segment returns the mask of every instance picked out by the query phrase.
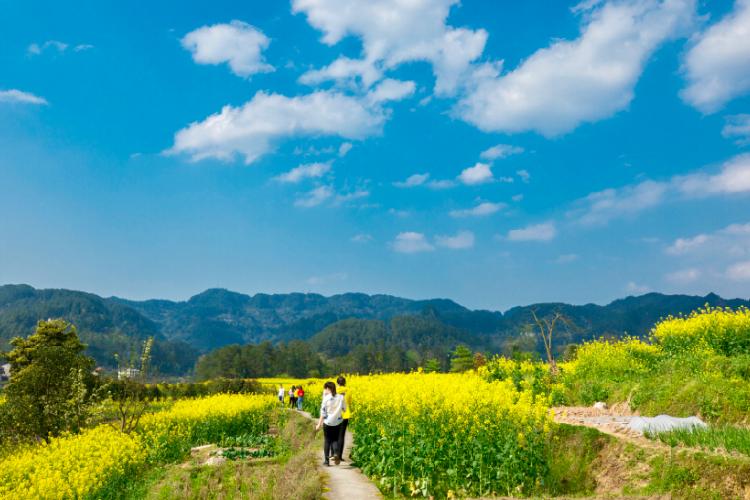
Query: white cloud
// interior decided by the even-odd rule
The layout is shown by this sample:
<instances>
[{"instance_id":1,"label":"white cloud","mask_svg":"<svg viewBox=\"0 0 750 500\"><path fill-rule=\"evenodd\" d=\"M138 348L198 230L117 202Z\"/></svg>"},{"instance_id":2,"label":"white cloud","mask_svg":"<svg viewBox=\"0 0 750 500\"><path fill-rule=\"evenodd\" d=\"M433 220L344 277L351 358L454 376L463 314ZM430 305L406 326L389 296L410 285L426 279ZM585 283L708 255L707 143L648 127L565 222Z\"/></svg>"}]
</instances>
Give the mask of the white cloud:
<instances>
[{"instance_id":1,"label":"white cloud","mask_svg":"<svg viewBox=\"0 0 750 500\"><path fill-rule=\"evenodd\" d=\"M485 163L477 162L474 166L464 169L458 177L461 182L467 185L475 185L493 182L494 180L490 165Z\"/></svg>"},{"instance_id":2,"label":"white cloud","mask_svg":"<svg viewBox=\"0 0 750 500\"><path fill-rule=\"evenodd\" d=\"M695 38L694 44L685 56L683 68L688 84L681 94L685 101L705 113L711 113L721 109L728 101L750 92L750 0L736 0L734 10Z\"/></svg>"},{"instance_id":3,"label":"white cloud","mask_svg":"<svg viewBox=\"0 0 750 500\"><path fill-rule=\"evenodd\" d=\"M530 173L526 170L525 169L521 169L516 171L516 175L523 181L521 182L527 183L529 182L531 177Z\"/></svg>"},{"instance_id":4,"label":"white cloud","mask_svg":"<svg viewBox=\"0 0 750 500\"><path fill-rule=\"evenodd\" d=\"M519 154L524 152L524 148L506 144L498 144L487 149L480 153L480 158L490 161L493 161L497 159L502 159L512 155Z\"/></svg>"},{"instance_id":5,"label":"white cloud","mask_svg":"<svg viewBox=\"0 0 750 500\"><path fill-rule=\"evenodd\" d=\"M297 167L276 177L275 180L284 183L297 183L307 178L319 178L331 170L331 162L316 162L316 163L304 164Z\"/></svg>"},{"instance_id":6,"label":"white cloud","mask_svg":"<svg viewBox=\"0 0 750 500\"><path fill-rule=\"evenodd\" d=\"M730 280L737 281L750 281L750 261L744 261L742 262L738 262L728 267L726 271L726 275Z\"/></svg>"},{"instance_id":7,"label":"white cloud","mask_svg":"<svg viewBox=\"0 0 750 500\"><path fill-rule=\"evenodd\" d=\"M750 256L750 223L740 224L735 223L710 233L702 233L694 236L678 238L664 250L666 254L688 258L698 258L707 261L717 261L740 258Z\"/></svg>"},{"instance_id":8,"label":"white cloud","mask_svg":"<svg viewBox=\"0 0 750 500\"><path fill-rule=\"evenodd\" d=\"M468 209L453 210L449 212L449 216L457 218L474 216L472 217L483 216L487 216L495 213L506 207L507 205L503 203L483 202L472 208Z\"/></svg>"},{"instance_id":9,"label":"white cloud","mask_svg":"<svg viewBox=\"0 0 750 500\"><path fill-rule=\"evenodd\" d=\"M343 157L347 155L352 148L353 147L352 143L348 142L345 142L340 145L338 152L339 157Z\"/></svg>"},{"instance_id":10,"label":"white cloud","mask_svg":"<svg viewBox=\"0 0 750 500\"><path fill-rule=\"evenodd\" d=\"M662 204L671 200L746 194L750 192L750 154L743 154L734 157L723 163L718 170L713 172L699 171L673 177L665 181L646 180L637 184L616 188L612 188L593 193L575 203L573 209L568 212L568 216L583 224L605 224L613 219L626 216L634 216L645 210Z\"/></svg>"},{"instance_id":11,"label":"white cloud","mask_svg":"<svg viewBox=\"0 0 750 500\"><path fill-rule=\"evenodd\" d=\"M416 87L414 81L403 81L391 79L386 79L381 82L372 90L366 96L367 100L372 104L377 104L390 101L397 101L413 95Z\"/></svg>"},{"instance_id":12,"label":"white cloud","mask_svg":"<svg viewBox=\"0 0 750 500\"><path fill-rule=\"evenodd\" d=\"M69 44L60 41L54 40L49 40L40 44L34 43L30 44L27 48L27 53L30 55L39 55L43 52L50 49L54 50L60 53L65 52L69 46Z\"/></svg>"},{"instance_id":13,"label":"white cloud","mask_svg":"<svg viewBox=\"0 0 750 500\"><path fill-rule=\"evenodd\" d=\"M408 177L406 180L394 182L393 185L400 188L407 188L419 186L424 185L430 177L430 173L426 173L422 174L414 174Z\"/></svg>"},{"instance_id":14,"label":"white cloud","mask_svg":"<svg viewBox=\"0 0 750 500\"><path fill-rule=\"evenodd\" d=\"M701 277L701 271L695 268L686 268L688 269L683 269L672 272L665 275L665 280L678 284L686 284L694 282Z\"/></svg>"},{"instance_id":15,"label":"white cloud","mask_svg":"<svg viewBox=\"0 0 750 500\"><path fill-rule=\"evenodd\" d=\"M354 235L351 239L352 242L357 243L367 243L373 240L373 236L369 234L365 233L361 233Z\"/></svg>"},{"instance_id":16,"label":"white cloud","mask_svg":"<svg viewBox=\"0 0 750 500\"><path fill-rule=\"evenodd\" d=\"M401 253L406 253L408 254L431 251L435 248L428 242L423 233L413 232L402 232L397 235L391 245L394 251Z\"/></svg>"},{"instance_id":17,"label":"white cloud","mask_svg":"<svg viewBox=\"0 0 750 500\"><path fill-rule=\"evenodd\" d=\"M647 285L641 284L635 283L637 282L629 281L626 286L625 289L628 293L641 295L647 293L652 289Z\"/></svg>"},{"instance_id":18,"label":"white cloud","mask_svg":"<svg viewBox=\"0 0 750 500\"><path fill-rule=\"evenodd\" d=\"M294 97L258 92L250 101L239 107L227 105L218 113L212 115L200 122L195 122L176 133L173 147L166 152L170 154L188 154L193 161L211 158L227 161L231 160L238 154L244 157L245 164L249 164L274 149L274 144L284 138L300 136L338 136L350 139L362 139L381 132L387 114L378 106L371 106L359 99L332 91L319 91L310 94Z\"/></svg>"},{"instance_id":19,"label":"white cloud","mask_svg":"<svg viewBox=\"0 0 750 500\"><path fill-rule=\"evenodd\" d=\"M307 279L306 282L309 285L322 285L334 282L340 281L344 281L348 278L348 274L339 272L326 275L316 276L312 276Z\"/></svg>"},{"instance_id":20,"label":"white cloud","mask_svg":"<svg viewBox=\"0 0 750 500\"><path fill-rule=\"evenodd\" d=\"M253 74L273 71L275 69L265 62L262 53L269 45L270 39L255 27L241 21L234 20L227 24L216 24L199 28L185 35L181 41L183 47L191 53L194 61L199 64L208 64L215 65L227 63L234 74L244 77L248 77Z\"/></svg>"},{"instance_id":21,"label":"white cloud","mask_svg":"<svg viewBox=\"0 0 750 500\"><path fill-rule=\"evenodd\" d=\"M519 202L523 200L524 196L523 194L515 194L517 195L513 195L511 199L516 202Z\"/></svg>"},{"instance_id":22,"label":"white cloud","mask_svg":"<svg viewBox=\"0 0 750 500\"><path fill-rule=\"evenodd\" d=\"M436 190L440 190L449 189L455 187L456 183L452 180L448 180L442 179L444 180L432 180L426 185L430 188Z\"/></svg>"},{"instance_id":23,"label":"white cloud","mask_svg":"<svg viewBox=\"0 0 750 500\"><path fill-rule=\"evenodd\" d=\"M709 236L705 234L700 234L690 238L677 238L670 246L665 249L665 253L672 255L679 255L691 252L693 250L709 241Z\"/></svg>"},{"instance_id":24,"label":"white cloud","mask_svg":"<svg viewBox=\"0 0 750 500\"><path fill-rule=\"evenodd\" d=\"M584 207L570 211L569 215L575 217L579 223L586 225L605 224L615 218L635 215L649 208L659 205L665 198L669 186L665 183L648 180L637 184L617 189L612 188L590 194L575 204Z\"/></svg>"},{"instance_id":25,"label":"white cloud","mask_svg":"<svg viewBox=\"0 0 750 500\"><path fill-rule=\"evenodd\" d=\"M317 187L297 198L294 204L295 206L303 208L309 208L317 206L332 198L334 195L334 190L329 186L324 186Z\"/></svg>"},{"instance_id":26,"label":"white cloud","mask_svg":"<svg viewBox=\"0 0 750 500\"><path fill-rule=\"evenodd\" d=\"M344 193L337 193L334 199L334 204L337 205L343 204L355 200L368 197L371 193L365 189L357 189L352 191Z\"/></svg>"},{"instance_id":27,"label":"white cloud","mask_svg":"<svg viewBox=\"0 0 750 500\"><path fill-rule=\"evenodd\" d=\"M15 89L11 89L7 90L0 90L0 102L17 103L40 105L47 105L48 101L42 97L26 92Z\"/></svg>"},{"instance_id":28,"label":"white cloud","mask_svg":"<svg viewBox=\"0 0 750 500\"><path fill-rule=\"evenodd\" d=\"M546 136L556 136L569 132L582 123L604 119L626 108L633 98L635 86L649 58L664 41L683 32L691 24L695 8L695 0L615 0L588 6L584 13L584 21L580 37L574 40L559 40L531 55L512 71L501 75L501 64L488 63L475 69L468 85L468 95L460 101L455 110L460 117L485 131L517 132L534 130Z\"/></svg>"},{"instance_id":29,"label":"white cloud","mask_svg":"<svg viewBox=\"0 0 750 500\"><path fill-rule=\"evenodd\" d=\"M560 264L564 264L571 263L579 259L579 255L575 254L563 254L558 256L555 260L556 263Z\"/></svg>"},{"instance_id":30,"label":"white cloud","mask_svg":"<svg viewBox=\"0 0 750 500\"><path fill-rule=\"evenodd\" d=\"M303 75L301 82L315 84L328 80L359 80L367 87L381 78L383 72L394 68L403 63L415 61L425 61L431 63L436 78L435 91L440 94L450 94L455 92L461 79L470 67L471 62L481 56L488 34L483 30L472 30L447 26L446 21L452 6L459 4L458 0L292 0L293 13L305 13L309 24L323 32L322 42L332 46L351 34L362 39L362 58L357 60L341 57L326 67Z\"/></svg>"},{"instance_id":31,"label":"white cloud","mask_svg":"<svg viewBox=\"0 0 750 500\"><path fill-rule=\"evenodd\" d=\"M473 247L475 242L475 235L470 231L461 231L451 236L441 236L439 235L435 237L436 244L439 246L451 249L468 249Z\"/></svg>"},{"instance_id":32,"label":"white cloud","mask_svg":"<svg viewBox=\"0 0 750 500\"><path fill-rule=\"evenodd\" d=\"M557 230L553 222L547 222L542 224L530 225L523 228L511 230L508 232L507 239L511 241L534 241L545 242L550 241L555 238L557 234Z\"/></svg>"},{"instance_id":33,"label":"white cloud","mask_svg":"<svg viewBox=\"0 0 750 500\"><path fill-rule=\"evenodd\" d=\"M673 178L672 182L680 192L686 195L702 197L713 195L745 193L750 192L750 154L741 154L727 161L722 165L720 171L714 174L699 172Z\"/></svg>"},{"instance_id":34,"label":"white cloud","mask_svg":"<svg viewBox=\"0 0 750 500\"><path fill-rule=\"evenodd\" d=\"M722 130L722 136L726 138L736 138L736 143L742 145L750 143L750 114L740 114L727 117L725 125Z\"/></svg>"},{"instance_id":35,"label":"white cloud","mask_svg":"<svg viewBox=\"0 0 750 500\"><path fill-rule=\"evenodd\" d=\"M74 46L73 50L76 52L80 52L90 50L94 48L94 45L90 44L79 44L75 46Z\"/></svg>"}]
</instances>

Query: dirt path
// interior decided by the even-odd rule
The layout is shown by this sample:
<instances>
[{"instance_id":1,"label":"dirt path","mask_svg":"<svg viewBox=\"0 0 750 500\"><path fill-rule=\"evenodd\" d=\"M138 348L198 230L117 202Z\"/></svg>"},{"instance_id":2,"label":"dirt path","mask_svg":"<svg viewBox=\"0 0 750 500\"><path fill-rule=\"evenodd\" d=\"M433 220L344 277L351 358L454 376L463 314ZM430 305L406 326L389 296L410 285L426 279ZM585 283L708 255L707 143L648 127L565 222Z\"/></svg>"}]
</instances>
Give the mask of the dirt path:
<instances>
[{"instance_id":1,"label":"dirt path","mask_svg":"<svg viewBox=\"0 0 750 500\"><path fill-rule=\"evenodd\" d=\"M644 448L664 450L670 448L666 444L646 438L643 434L634 430L629 427L629 422L635 415L629 412L616 409L601 410L590 407L553 407L554 417L556 422L595 428L601 432L635 444Z\"/></svg>"},{"instance_id":2,"label":"dirt path","mask_svg":"<svg viewBox=\"0 0 750 500\"><path fill-rule=\"evenodd\" d=\"M376 486L357 468L352 466L349 459L353 443L353 434L347 430L345 441L344 456L347 460L336 467L331 459L331 467L322 466L322 451L321 449L319 470L327 477L326 486L327 490L322 496L329 500L374 500L383 498ZM316 420L307 412L298 412L312 421Z\"/></svg>"}]
</instances>

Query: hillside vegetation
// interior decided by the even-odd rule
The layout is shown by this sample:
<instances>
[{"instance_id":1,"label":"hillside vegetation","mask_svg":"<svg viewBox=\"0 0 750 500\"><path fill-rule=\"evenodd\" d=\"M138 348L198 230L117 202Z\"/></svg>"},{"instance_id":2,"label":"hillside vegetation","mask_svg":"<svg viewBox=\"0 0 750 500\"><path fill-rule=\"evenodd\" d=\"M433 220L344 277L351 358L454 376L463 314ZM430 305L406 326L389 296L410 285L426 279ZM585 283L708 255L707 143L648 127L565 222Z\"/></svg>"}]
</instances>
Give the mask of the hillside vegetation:
<instances>
[{"instance_id":1,"label":"hillside vegetation","mask_svg":"<svg viewBox=\"0 0 750 500\"><path fill-rule=\"evenodd\" d=\"M543 346L530 326L532 310L543 316L555 311L565 315L574 327L561 329L554 338L554 350L560 355L567 345L601 337L620 338L627 334L645 338L654 323L663 317L689 312L705 305L739 307L750 303L743 300L726 300L711 293L705 297L652 294L618 300L604 306L590 304L578 306L559 303L548 303L512 308L506 312L470 310L447 299L413 300L390 296L350 293L326 297L316 294L258 294L251 296L214 288L180 302L164 300L133 301L68 290L38 290L26 285L0 285L0 350L7 349L10 338L29 335L38 319L61 318L77 325L80 337L99 366L115 367L114 354L118 353L122 359L131 357L145 338L154 336L153 363L161 375L185 375L191 371L199 355L224 346L271 343L259 350L279 349L297 353L286 357L291 360L312 348L333 371L398 370L412 368L431 358L444 370L447 366L447 356L459 343L481 352L512 354L525 351L543 352ZM219 357L242 358L236 346ZM305 373L321 369L315 361L306 365ZM241 363L225 373L247 373ZM291 345L296 340L310 340L309 346ZM291 369L285 369L260 374L292 373Z\"/></svg>"}]
</instances>

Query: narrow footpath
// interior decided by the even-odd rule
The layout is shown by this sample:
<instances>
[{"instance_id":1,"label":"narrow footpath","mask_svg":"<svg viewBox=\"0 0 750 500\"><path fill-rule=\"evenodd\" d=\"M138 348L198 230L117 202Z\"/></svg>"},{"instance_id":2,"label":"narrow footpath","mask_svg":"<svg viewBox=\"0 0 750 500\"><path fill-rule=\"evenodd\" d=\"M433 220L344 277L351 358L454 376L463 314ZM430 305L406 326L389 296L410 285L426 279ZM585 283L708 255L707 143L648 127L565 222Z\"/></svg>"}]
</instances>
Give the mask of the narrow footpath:
<instances>
[{"instance_id":1,"label":"narrow footpath","mask_svg":"<svg viewBox=\"0 0 750 500\"><path fill-rule=\"evenodd\" d=\"M318 468L327 479L325 483L326 489L322 497L331 500L377 500L383 498L378 489L359 469L350 464L350 455L353 443L353 434L347 429L345 443L344 456L347 460L336 467L331 459L331 466L327 467L322 465L323 460L321 448ZM307 412L298 412L308 418L314 423L315 419Z\"/></svg>"}]
</instances>

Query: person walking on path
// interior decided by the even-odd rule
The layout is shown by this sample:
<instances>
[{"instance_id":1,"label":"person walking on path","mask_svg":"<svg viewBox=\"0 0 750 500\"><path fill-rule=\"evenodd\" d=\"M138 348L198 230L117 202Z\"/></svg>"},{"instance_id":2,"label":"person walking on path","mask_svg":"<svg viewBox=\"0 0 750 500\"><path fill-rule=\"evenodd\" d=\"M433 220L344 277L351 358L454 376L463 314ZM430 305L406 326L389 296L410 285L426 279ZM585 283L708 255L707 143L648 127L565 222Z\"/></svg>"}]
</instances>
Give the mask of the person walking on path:
<instances>
[{"instance_id":1,"label":"person walking on path","mask_svg":"<svg viewBox=\"0 0 750 500\"><path fill-rule=\"evenodd\" d=\"M283 409L284 403L285 393L283 385L281 386L279 386L278 395L279 400L282 407Z\"/></svg>"},{"instance_id":2,"label":"person walking on path","mask_svg":"<svg viewBox=\"0 0 750 500\"><path fill-rule=\"evenodd\" d=\"M345 441L346 431L352 414L351 405L351 393L346 386L346 379L342 376L337 377L337 393L344 397L344 410L342 413L342 423L340 426L338 443L340 452L340 459L344 460L343 454Z\"/></svg>"},{"instance_id":3,"label":"person walking on path","mask_svg":"<svg viewBox=\"0 0 750 500\"><path fill-rule=\"evenodd\" d=\"M337 393L336 386L333 382L329 381L324 384L324 393L320 411L320 416L315 429L317 431L323 428L324 436L324 466L330 466L329 457L333 455L335 464L339 466L341 449L339 445L339 439L340 427L343 420L342 414L345 409L345 401L343 396Z\"/></svg>"},{"instance_id":4,"label":"person walking on path","mask_svg":"<svg viewBox=\"0 0 750 500\"><path fill-rule=\"evenodd\" d=\"M296 395L297 399L296 401L297 405L297 409L301 411L303 406L304 390L302 386L298 386Z\"/></svg>"},{"instance_id":5,"label":"person walking on path","mask_svg":"<svg viewBox=\"0 0 750 500\"><path fill-rule=\"evenodd\" d=\"M289 407L293 409L296 405L296 386L292 385L289 391Z\"/></svg>"}]
</instances>

